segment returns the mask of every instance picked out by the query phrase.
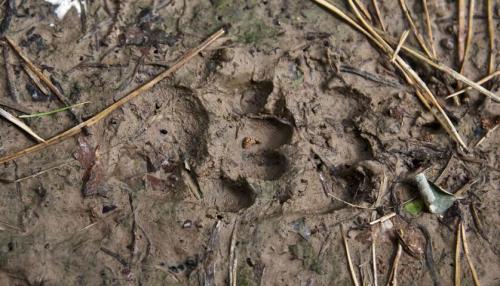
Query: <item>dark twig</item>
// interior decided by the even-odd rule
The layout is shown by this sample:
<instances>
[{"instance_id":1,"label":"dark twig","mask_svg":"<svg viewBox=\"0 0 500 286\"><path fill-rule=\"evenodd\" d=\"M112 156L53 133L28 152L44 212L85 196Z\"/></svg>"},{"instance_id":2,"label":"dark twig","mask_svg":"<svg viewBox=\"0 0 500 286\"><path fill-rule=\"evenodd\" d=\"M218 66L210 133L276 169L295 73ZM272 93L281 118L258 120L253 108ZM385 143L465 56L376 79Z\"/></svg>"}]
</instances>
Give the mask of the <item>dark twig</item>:
<instances>
[{"instance_id":1,"label":"dark twig","mask_svg":"<svg viewBox=\"0 0 500 286\"><path fill-rule=\"evenodd\" d=\"M376 75L370 73L350 66L345 65L341 65L339 71L342 72L349 73L357 75L371 81L384 85L390 86L396 88L400 88L403 86L396 81L395 81L383 78L383 77Z\"/></svg>"},{"instance_id":2,"label":"dark twig","mask_svg":"<svg viewBox=\"0 0 500 286\"><path fill-rule=\"evenodd\" d=\"M13 77L14 74L12 66L9 62L9 48L7 45L3 45L3 56L5 68L6 78L6 84L10 95L13 101L17 103L20 99L18 91L15 85L15 81Z\"/></svg>"},{"instance_id":3,"label":"dark twig","mask_svg":"<svg viewBox=\"0 0 500 286\"><path fill-rule=\"evenodd\" d=\"M52 82L48 77L44 75L42 71L36 66L24 55L19 47L11 40L6 36L5 39L10 46L11 46L18 56L27 66L47 87L65 106L71 105L67 101L64 96L61 92ZM71 109L69 110L77 122L81 123L81 118Z\"/></svg>"},{"instance_id":4,"label":"dark twig","mask_svg":"<svg viewBox=\"0 0 500 286\"><path fill-rule=\"evenodd\" d=\"M12 18L15 15L16 11L16 7L15 0L6 0L5 3L5 13L1 23L0 24L0 37L3 37L5 33L9 29Z\"/></svg>"}]
</instances>

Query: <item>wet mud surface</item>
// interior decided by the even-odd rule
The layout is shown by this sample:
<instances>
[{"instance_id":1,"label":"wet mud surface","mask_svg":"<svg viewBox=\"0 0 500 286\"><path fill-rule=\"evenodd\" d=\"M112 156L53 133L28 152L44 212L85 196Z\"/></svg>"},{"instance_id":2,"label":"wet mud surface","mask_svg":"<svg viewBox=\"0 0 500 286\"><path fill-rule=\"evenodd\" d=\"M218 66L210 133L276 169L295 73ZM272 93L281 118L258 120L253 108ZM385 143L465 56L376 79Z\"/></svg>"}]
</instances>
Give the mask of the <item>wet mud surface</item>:
<instances>
[{"instance_id":1,"label":"wet mud surface","mask_svg":"<svg viewBox=\"0 0 500 286\"><path fill-rule=\"evenodd\" d=\"M0 166L0 285L229 285L230 267L236 259L236 285L352 285L339 226L342 225L348 239L352 260L363 285L372 285L371 245L376 236L378 283L386 285L399 239L408 245L401 257L398 276L399 285L453 285L456 233L459 220L464 222L472 258L483 285L500 284L499 196L500 174L498 131L469 153L461 151L430 114L388 60L360 34L311 1L265 1L241 0L187 1L86 1L85 14L70 10L63 19L58 19L50 2L28 0L15 2L17 8L5 33L60 88L70 103L91 102L73 111L86 120L174 63L178 58L224 24L231 23L228 33L173 75L89 129L85 134ZM409 60L444 106L466 142L474 144L500 116L500 105L475 92L468 92L460 107L443 98L454 91L457 83L423 64ZM14 102L8 83L18 91L18 104L34 113L62 107L56 97L43 95L26 74L12 51L7 58L10 73L0 79L3 100ZM419 196L413 177L424 169L429 179L453 193L474 181L459 201L441 217L424 211L412 216L404 205ZM457 22L454 1L429 1L439 61L457 69L455 45ZM477 10L475 37L464 74L475 81L486 74L488 51L485 9L481 0ZM40 136L47 139L77 124L68 111L53 115L24 120ZM34 144L31 138L2 118L0 122L0 156L4 156ZM390 34L397 39L408 27L397 1L378 1ZM465 258L462 262L463 285L474 285ZM368 222L395 211L396 217L372 228ZM415 15L421 15L421 1L407 1ZM495 30L500 26L498 2L495 6ZM58 167L33 177L14 181L54 167ZM331 195L363 208L348 206ZM498 94L498 83L491 84L492 91ZM6 75L3 58L0 74ZM397 230L404 230L403 239L398 237ZM411 36L408 43L418 46Z\"/></svg>"}]
</instances>

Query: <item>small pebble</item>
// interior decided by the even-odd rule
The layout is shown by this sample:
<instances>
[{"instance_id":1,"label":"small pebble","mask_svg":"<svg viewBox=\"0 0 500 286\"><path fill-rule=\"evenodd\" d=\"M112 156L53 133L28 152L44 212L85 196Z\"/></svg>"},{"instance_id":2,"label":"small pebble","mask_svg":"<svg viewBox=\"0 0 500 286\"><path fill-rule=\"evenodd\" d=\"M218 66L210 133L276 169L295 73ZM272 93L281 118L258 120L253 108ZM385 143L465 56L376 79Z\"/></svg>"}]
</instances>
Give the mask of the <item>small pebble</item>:
<instances>
[{"instance_id":1,"label":"small pebble","mask_svg":"<svg viewBox=\"0 0 500 286\"><path fill-rule=\"evenodd\" d=\"M184 221L184 222L182 226L184 228L191 228L193 224L191 220L188 220Z\"/></svg>"}]
</instances>

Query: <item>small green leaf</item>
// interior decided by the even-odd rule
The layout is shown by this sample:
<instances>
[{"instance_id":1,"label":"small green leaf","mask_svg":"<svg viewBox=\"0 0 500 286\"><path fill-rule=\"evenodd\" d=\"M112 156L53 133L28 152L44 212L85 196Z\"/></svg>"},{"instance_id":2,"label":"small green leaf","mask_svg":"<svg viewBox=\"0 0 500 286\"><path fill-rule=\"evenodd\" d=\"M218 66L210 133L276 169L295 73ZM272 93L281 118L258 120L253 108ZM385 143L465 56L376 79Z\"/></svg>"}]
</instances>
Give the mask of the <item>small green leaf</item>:
<instances>
[{"instance_id":1,"label":"small green leaf","mask_svg":"<svg viewBox=\"0 0 500 286\"><path fill-rule=\"evenodd\" d=\"M418 216L424 209L425 205L423 200L421 199L416 199L414 200L409 202L404 205L404 210L408 213L414 216Z\"/></svg>"}]
</instances>

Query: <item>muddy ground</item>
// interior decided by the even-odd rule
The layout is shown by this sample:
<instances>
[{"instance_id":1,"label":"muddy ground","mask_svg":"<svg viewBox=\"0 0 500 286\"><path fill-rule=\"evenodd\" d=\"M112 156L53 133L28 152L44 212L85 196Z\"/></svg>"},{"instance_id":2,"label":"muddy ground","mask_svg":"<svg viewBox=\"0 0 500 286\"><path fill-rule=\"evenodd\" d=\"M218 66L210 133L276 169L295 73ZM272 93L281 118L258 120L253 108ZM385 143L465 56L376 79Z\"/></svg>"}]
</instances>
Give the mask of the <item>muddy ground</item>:
<instances>
[{"instance_id":1,"label":"muddy ground","mask_svg":"<svg viewBox=\"0 0 500 286\"><path fill-rule=\"evenodd\" d=\"M43 1L14 1L17 9L5 34L61 88L69 103L91 101L74 112L86 120L160 72L224 24L233 24L227 34L173 75L86 131L87 136L72 139L0 166L0 285L229 285L230 262L235 258L236 285L352 285L339 226L346 234L353 263L363 285L372 285L371 240L375 237L378 285L386 284L397 247L396 231L402 229L418 253L402 252L397 279L400 285L453 285L457 222L463 219L473 262L483 285L500 285L500 200L498 194L500 172L498 131L469 153L460 150L419 101L412 90L390 64L363 36L311 1L198 0L144 1L89 0L81 17L73 8L61 21L54 13L55 6ZM468 145L480 139L500 114L500 106L475 92L469 92L459 107L442 98L455 90L457 83L424 65L407 59L438 96ZM13 102L10 83L18 91L18 104L32 112L61 108L61 104L54 96L46 97L30 81L12 50L8 57L10 81L2 61L0 87L2 100ZM452 193L475 180L459 202L441 217L426 211L409 214L404 203L419 196L412 176L421 171ZM437 51L440 61L456 69L456 9L454 1L429 1ZM474 39L464 73L474 81L486 75L488 50L484 1L479 1L476 11ZM25 120L42 138L49 138L77 124L68 112ZM6 155L34 144L31 138L3 119L0 123L0 155ZM397 1L378 1L390 34L397 38L408 27ZM86 173L82 149L98 147L97 184L84 196ZM423 28L421 1L407 1L419 24ZM381 225L369 228L368 221L396 211L397 216ZM466 260L462 259L463 285L472 285L472 278ZM495 31L500 26L500 3L494 1ZM54 167L58 167L15 184L11 181ZM335 196L365 209L348 206L327 194ZM498 84L489 85L498 95ZM414 37L409 37L409 43L417 47Z\"/></svg>"}]
</instances>

